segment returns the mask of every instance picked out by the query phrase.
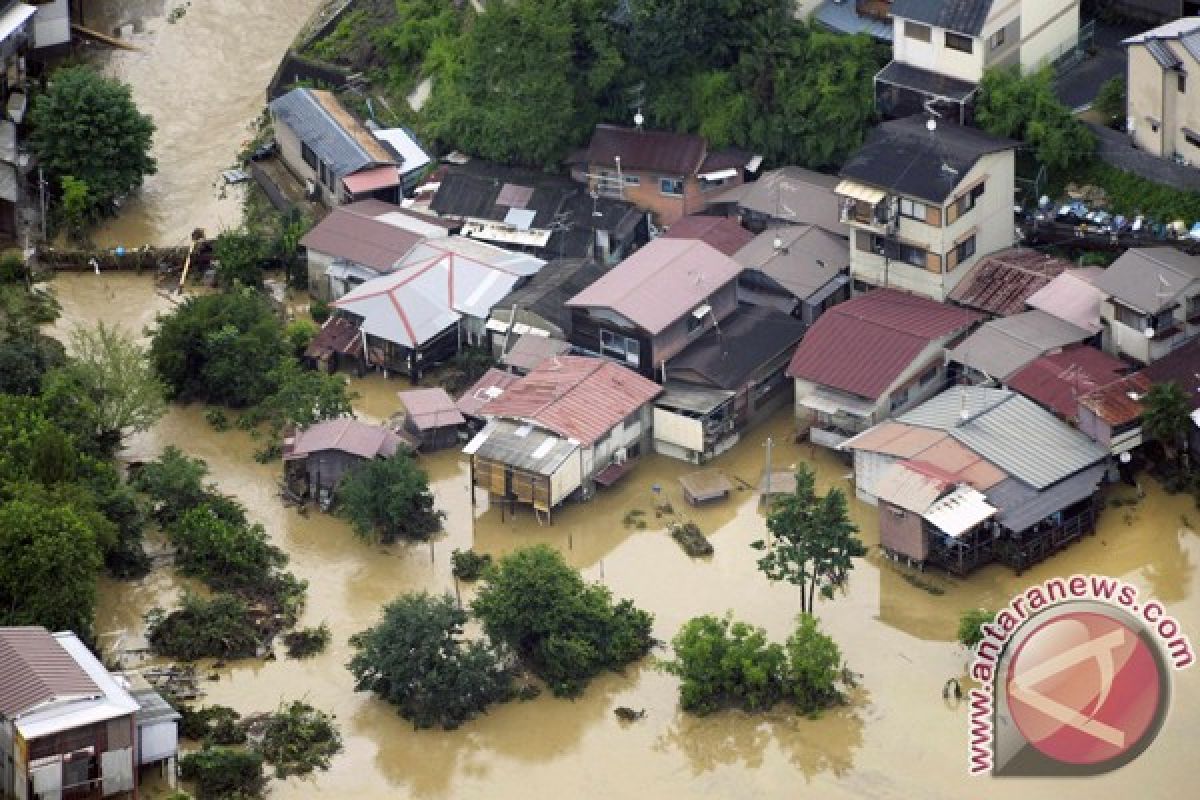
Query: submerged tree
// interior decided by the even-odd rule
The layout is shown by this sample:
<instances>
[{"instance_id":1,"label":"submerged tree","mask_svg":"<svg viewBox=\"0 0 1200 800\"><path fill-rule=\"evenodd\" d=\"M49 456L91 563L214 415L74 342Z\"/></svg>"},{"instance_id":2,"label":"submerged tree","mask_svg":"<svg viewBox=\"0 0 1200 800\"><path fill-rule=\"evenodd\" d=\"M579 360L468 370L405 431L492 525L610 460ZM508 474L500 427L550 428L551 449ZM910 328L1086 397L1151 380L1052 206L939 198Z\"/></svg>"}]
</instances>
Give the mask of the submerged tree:
<instances>
[{"instance_id":1,"label":"submerged tree","mask_svg":"<svg viewBox=\"0 0 1200 800\"><path fill-rule=\"evenodd\" d=\"M801 610L806 613L813 613L817 591L826 597L831 597L836 586L844 582L853 566L853 557L863 555L866 551L857 536L858 528L849 518L845 496L839 488L833 488L823 497L815 491L815 477L808 465L801 465L796 474L796 489L792 494L776 499L767 518L767 526L772 538L770 542L757 539L751 546L766 553L758 560L759 569L772 581L786 581L799 587L801 596Z\"/></svg>"},{"instance_id":2,"label":"submerged tree","mask_svg":"<svg viewBox=\"0 0 1200 800\"><path fill-rule=\"evenodd\" d=\"M339 504L359 535L369 539L379 535L387 542L400 537L412 539L423 539L440 529L444 513L434 509L434 499L429 487L427 475L405 451L388 458L368 460L343 478L337 492Z\"/></svg>"},{"instance_id":3,"label":"submerged tree","mask_svg":"<svg viewBox=\"0 0 1200 800\"><path fill-rule=\"evenodd\" d=\"M73 361L66 369L74 373L80 384L96 404L97 421L102 428L95 433L98 438L112 437L119 441L124 433L147 431L165 412L164 387L154 371L146 350L122 329L102 323L93 328L75 328L68 337Z\"/></svg>"},{"instance_id":4,"label":"submerged tree","mask_svg":"<svg viewBox=\"0 0 1200 800\"><path fill-rule=\"evenodd\" d=\"M1181 449L1186 447L1188 434L1192 424L1191 419L1192 405L1186 391L1174 382L1153 384L1141 401L1143 408L1142 427L1147 437L1161 443L1169 459L1176 460Z\"/></svg>"}]
</instances>

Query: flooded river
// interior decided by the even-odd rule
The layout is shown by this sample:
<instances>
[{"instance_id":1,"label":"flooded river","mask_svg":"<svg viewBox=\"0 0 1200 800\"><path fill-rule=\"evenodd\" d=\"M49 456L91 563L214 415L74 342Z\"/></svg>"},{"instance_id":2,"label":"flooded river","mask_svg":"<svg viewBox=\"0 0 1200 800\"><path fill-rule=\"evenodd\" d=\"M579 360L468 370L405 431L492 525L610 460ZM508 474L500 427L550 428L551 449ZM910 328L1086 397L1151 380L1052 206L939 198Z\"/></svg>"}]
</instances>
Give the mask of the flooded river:
<instances>
[{"instance_id":1,"label":"flooded river","mask_svg":"<svg viewBox=\"0 0 1200 800\"><path fill-rule=\"evenodd\" d=\"M819 605L818 615L864 683L849 705L811 721L780 710L762 716L731 712L698 719L678 711L676 679L652 669L650 660L624 674L601 677L575 702L549 697L501 706L455 732L414 731L387 704L352 689L347 637L375 623L381 606L405 590L454 591L448 556L456 546L498 555L535 541L552 544L587 575L656 614L655 635L667 641L690 616L727 610L783 639L800 607L795 589L768 584L758 572L749 542L764 535L764 523L750 491L739 491L723 504L687 513L710 536L717 552L709 561L688 559L652 514L652 484L661 484L677 509L684 508L676 480L688 465L657 457L646 458L619 486L558 514L553 526L540 526L527 512L503 519L482 497L472 514L466 464L455 451L420 457L447 518L445 534L431 544L365 545L338 519L283 508L275 492L281 465L254 463L255 442L241 431L213 432L198 407L175 407L154 430L130 443L134 454L148 458L170 443L206 460L222 490L238 496L292 558L290 568L310 583L304 625L328 622L335 633L330 650L312 660L244 661L221 671L221 680L207 685L207 700L253 713L298 696L337 714L347 746L326 774L274 784L274 797L573 798L797 797L850 798L1183 797L1200 720L1200 669L1176 675L1172 707L1159 739L1137 761L1105 777L1074 782L966 778L966 710L948 707L939 694L947 678L963 674L967 655L953 640L959 612L966 607L997 607L1032 582L1080 571L1122 576L1162 600L1197 641L1200 541L1188 518L1200 519L1190 498L1164 496L1152 485L1140 506L1106 511L1099 533L1020 577L994 566L960 581L929 574L922 578L946 590L940 597L912 585L874 550L857 564L846 595ZM144 277L64 275L55 282L65 312L61 327L101 317L140 329L151 310L168 306ZM754 483L762 467L764 437L774 435L776 466L805 460L816 467L821 486L847 486L847 467L826 454L788 443L789 417L784 412L717 462L726 473ZM97 631L138 630L146 608L174 601L179 585L168 570L139 582L103 584ZM374 377L355 383L363 410L376 418L395 410L394 392L406 384ZM875 510L853 500L850 507L868 545L878 544ZM633 507L649 511L646 530L624 528L621 517ZM644 720L625 725L611 713L619 704L647 711Z\"/></svg>"},{"instance_id":2,"label":"flooded river","mask_svg":"<svg viewBox=\"0 0 1200 800\"><path fill-rule=\"evenodd\" d=\"M103 0L86 4L85 24L106 32L129 23L136 26L131 40L141 51L108 50L94 60L106 72L130 84L139 110L152 116L157 127L152 148L159 168L113 220L94 232L94 241L103 246L177 245L185 242L193 228L200 227L212 234L225 227L235 227L240 223L242 193L239 187L222 188L219 174L233 164L265 102L265 89L283 53L322 0L193 0ZM185 8L175 22L167 21L173 8Z\"/></svg>"}]
</instances>

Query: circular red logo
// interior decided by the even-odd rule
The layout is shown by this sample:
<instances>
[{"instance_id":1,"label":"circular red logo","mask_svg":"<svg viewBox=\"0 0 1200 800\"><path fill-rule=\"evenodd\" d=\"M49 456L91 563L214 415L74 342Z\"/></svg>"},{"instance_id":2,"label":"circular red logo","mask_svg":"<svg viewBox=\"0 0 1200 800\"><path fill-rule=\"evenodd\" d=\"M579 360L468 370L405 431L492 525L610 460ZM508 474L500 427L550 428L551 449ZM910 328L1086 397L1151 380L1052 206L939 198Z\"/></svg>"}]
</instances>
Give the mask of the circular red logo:
<instances>
[{"instance_id":1,"label":"circular red logo","mask_svg":"<svg viewBox=\"0 0 1200 800\"><path fill-rule=\"evenodd\" d=\"M1005 687L1012 719L1027 742L1048 757L1069 764L1095 764L1119 757L1138 745L1154 723L1162 698L1160 667L1148 644L1134 630L1117 619L1100 613L1080 611L1061 614L1037 627L1017 648L1007 670Z\"/></svg>"}]
</instances>

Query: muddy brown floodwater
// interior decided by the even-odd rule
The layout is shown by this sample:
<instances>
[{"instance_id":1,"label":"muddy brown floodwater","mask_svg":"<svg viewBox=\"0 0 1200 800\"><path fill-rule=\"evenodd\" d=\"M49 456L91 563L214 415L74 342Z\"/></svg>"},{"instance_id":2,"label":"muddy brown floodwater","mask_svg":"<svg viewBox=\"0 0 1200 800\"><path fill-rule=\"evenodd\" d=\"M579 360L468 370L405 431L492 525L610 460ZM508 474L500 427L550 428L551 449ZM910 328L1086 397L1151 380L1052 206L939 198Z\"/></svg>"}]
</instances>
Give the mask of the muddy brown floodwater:
<instances>
[{"instance_id":1,"label":"muddy brown floodwater","mask_svg":"<svg viewBox=\"0 0 1200 800\"><path fill-rule=\"evenodd\" d=\"M237 186L222 189L220 172L232 166L243 143L253 135L252 126L265 104L265 89L283 53L322 0L193 0L103 0L86 4L85 22L103 32L130 23L137 27L131 41L143 49L139 52L116 50L100 52L94 60L106 72L130 84L139 110L152 116L157 127L152 147L159 171L146 179L141 191L127 201L120 214L93 233L94 241L103 246L175 245L185 242L192 229L202 227L211 234L240 223L242 190ZM167 16L174 7L186 7L182 16L172 23Z\"/></svg>"},{"instance_id":2,"label":"muddy brown floodwater","mask_svg":"<svg viewBox=\"0 0 1200 800\"><path fill-rule=\"evenodd\" d=\"M758 716L729 711L698 719L678 711L676 679L652 669L651 659L621 675L604 675L574 702L550 697L504 705L452 732L416 731L383 702L352 690L347 637L375 623L381 605L405 591L453 592L450 549L471 547L497 555L536 541L558 547L583 573L656 614L655 635L667 641L689 616L727 611L784 638L799 608L795 590L768 584L757 571L750 542L765 532L751 492L739 491L721 505L686 512L711 537L716 553L710 560L689 560L650 512L647 530L627 530L620 520L630 508L652 509L651 484L661 484L677 510L684 505L675 479L689 467L660 457L645 458L623 483L587 504L567 506L547 528L525 513L504 519L482 499L472 515L466 464L455 451L420 457L447 518L445 534L431 544L376 546L361 543L342 521L314 512L306 517L282 506L276 493L280 464L258 465L251 457L256 444L243 432L215 433L204 421L202 407L174 407L158 426L131 442L132 455L149 458L170 443L206 460L222 489L239 497L291 558L290 568L310 583L304 625L328 622L335 634L329 651L311 660L243 661L220 670L221 680L207 685L207 701L231 705L244 713L269 709L298 696L338 715L347 747L325 774L275 784L274 797L435 798L720 798L808 796L826 798L1054 798L1182 797L1191 779L1195 732L1200 724L1200 669L1176 674L1172 706L1159 739L1134 763L1101 778L1067 781L968 779L965 768L966 708L949 708L939 693L947 678L963 674L967 654L952 641L961 609L999 606L1024 587L1050 577L1086 571L1123 577L1162 601L1196 641L1200 636L1197 599L1200 541L1188 518L1200 519L1190 498L1166 496L1154 485L1137 508L1106 510L1098 533L1021 576L993 566L960 581L929 573L923 579L946 590L938 597L914 586L876 552L858 561L845 596L819 604L818 615L864 683L849 705L811 721L781 710ZM153 310L168 307L147 279L129 275L64 275L54 282L65 311L60 329L101 317L139 329ZM823 487L848 487L846 466L824 453L788 443L789 418L785 411L717 461L725 473L753 482L761 469L765 436L776 437L776 464L811 462ZM96 630L139 632L145 609L174 602L180 584L169 570L160 570L140 582L103 582ZM361 408L375 418L392 412L402 382L373 377L355 383ZM878 544L874 510L852 499L850 507L868 545ZM611 713L619 704L647 711L644 720L624 725Z\"/></svg>"}]
</instances>

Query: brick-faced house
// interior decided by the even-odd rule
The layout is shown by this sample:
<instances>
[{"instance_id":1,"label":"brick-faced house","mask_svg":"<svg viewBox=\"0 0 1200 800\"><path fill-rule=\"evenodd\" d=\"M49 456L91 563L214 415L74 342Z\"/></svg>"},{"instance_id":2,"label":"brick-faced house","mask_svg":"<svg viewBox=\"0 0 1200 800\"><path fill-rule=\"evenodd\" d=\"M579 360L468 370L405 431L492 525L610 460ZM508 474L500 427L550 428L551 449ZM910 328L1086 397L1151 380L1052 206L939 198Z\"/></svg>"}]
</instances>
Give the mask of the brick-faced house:
<instances>
[{"instance_id":1,"label":"brick-faced house","mask_svg":"<svg viewBox=\"0 0 1200 800\"><path fill-rule=\"evenodd\" d=\"M615 197L628 201L653 214L656 224L661 227L670 226L683 217L704 210L710 197L722 189L742 184L745 171L755 171L761 163L761 158L737 149L710 151L706 139L699 135L647 130L603 124L597 126L588 148L575 159L573 175L602 197Z\"/></svg>"}]
</instances>

